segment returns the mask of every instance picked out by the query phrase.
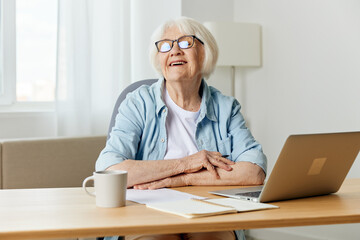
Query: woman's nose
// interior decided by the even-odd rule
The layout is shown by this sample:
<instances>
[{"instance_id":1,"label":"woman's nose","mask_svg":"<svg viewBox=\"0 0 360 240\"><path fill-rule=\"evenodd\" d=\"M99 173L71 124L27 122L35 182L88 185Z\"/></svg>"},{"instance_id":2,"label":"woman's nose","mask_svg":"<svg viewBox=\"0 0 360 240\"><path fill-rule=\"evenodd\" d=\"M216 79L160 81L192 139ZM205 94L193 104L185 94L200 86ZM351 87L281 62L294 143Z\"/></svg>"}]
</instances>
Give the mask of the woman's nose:
<instances>
[{"instance_id":1,"label":"woman's nose","mask_svg":"<svg viewBox=\"0 0 360 240\"><path fill-rule=\"evenodd\" d=\"M173 48L170 50L170 55L172 56L176 56L181 54L182 53L182 49L179 47L178 42L174 42Z\"/></svg>"}]
</instances>

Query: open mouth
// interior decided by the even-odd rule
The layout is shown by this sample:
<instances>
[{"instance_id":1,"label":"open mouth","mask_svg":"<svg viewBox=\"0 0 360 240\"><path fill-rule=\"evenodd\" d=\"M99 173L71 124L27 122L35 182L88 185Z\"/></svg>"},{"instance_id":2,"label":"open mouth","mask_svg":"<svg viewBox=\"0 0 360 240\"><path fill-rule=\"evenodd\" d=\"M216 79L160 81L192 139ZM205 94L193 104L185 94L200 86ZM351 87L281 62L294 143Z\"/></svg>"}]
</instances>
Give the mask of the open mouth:
<instances>
[{"instance_id":1,"label":"open mouth","mask_svg":"<svg viewBox=\"0 0 360 240\"><path fill-rule=\"evenodd\" d=\"M176 61L172 62L168 65L171 66L179 66L183 65L187 63L186 61Z\"/></svg>"}]
</instances>

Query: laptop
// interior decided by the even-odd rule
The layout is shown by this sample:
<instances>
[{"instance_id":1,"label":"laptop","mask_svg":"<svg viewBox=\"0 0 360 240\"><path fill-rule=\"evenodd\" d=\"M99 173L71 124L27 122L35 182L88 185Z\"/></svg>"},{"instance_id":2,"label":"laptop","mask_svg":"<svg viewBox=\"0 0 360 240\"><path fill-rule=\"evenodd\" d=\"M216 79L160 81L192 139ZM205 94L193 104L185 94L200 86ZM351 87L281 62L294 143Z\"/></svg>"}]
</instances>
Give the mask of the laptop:
<instances>
[{"instance_id":1,"label":"laptop","mask_svg":"<svg viewBox=\"0 0 360 240\"><path fill-rule=\"evenodd\" d=\"M360 132L348 132L344 133L308 134L304 135L290 135L287 139L272 171L268 179L264 185L260 186L230 189L209 192L210 193L223 196L242 199L257 202L268 202L293 199L314 196L323 195L337 192L342 184L353 163L360 151Z\"/></svg>"}]
</instances>

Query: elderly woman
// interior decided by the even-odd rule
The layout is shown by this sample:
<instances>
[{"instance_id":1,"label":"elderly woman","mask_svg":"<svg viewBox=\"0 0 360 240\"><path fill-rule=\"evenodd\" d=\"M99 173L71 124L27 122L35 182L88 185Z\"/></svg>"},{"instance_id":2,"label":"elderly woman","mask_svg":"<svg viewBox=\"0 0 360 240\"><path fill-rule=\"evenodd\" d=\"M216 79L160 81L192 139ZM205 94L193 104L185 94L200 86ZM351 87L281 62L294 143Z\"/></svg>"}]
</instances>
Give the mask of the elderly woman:
<instances>
[{"instance_id":1,"label":"elderly woman","mask_svg":"<svg viewBox=\"0 0 360 240\"><path fill-rule=\"evenodd\" d=\"M209 87L205 81L214 70L218 55L218 50L215 40L209 31L201 24L192 19L182 17L176 20L168 21L157 29L153 34L150 55L152 63L161 76L157 82L150 86L143 86L128 95L119 108L119 112L116 118L116 122L106 146L99 156L96 165L96 170L128 170L128 187L139 189L152 189L193 185L255 185L263 183L265 176L267 160L261 148L245 125L244 119L240 112L240 104L232 97L226 96L213 87ZM243 231L228 232L194 233L142 236L130 236L125 239L244 239Z\"/></svg>"}]
</instances>

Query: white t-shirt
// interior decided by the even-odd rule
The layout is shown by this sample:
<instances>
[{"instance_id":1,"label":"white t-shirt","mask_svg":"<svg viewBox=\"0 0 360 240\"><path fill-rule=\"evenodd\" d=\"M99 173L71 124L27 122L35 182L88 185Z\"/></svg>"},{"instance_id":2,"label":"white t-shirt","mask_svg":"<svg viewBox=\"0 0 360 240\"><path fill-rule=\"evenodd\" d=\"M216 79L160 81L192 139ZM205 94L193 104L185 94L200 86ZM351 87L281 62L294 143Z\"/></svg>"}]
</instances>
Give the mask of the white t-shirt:
<instances>
[{"instance_id":1,"label":"white t-shirt","mask_svg":"<svg viewBox=\"0 0 360 240\"><path fill-rule=\"evenodd\" d=\"M164 159L168 159L181 158L198 152L195 139L196 123L197 118L199 117L200 109L196 112L187 111L177 105L171 98L165 87L164 94L164 99L165 103L168 108L168 112L166 121L167 139L167 148Z\"/></svg>"}]
</instances>

